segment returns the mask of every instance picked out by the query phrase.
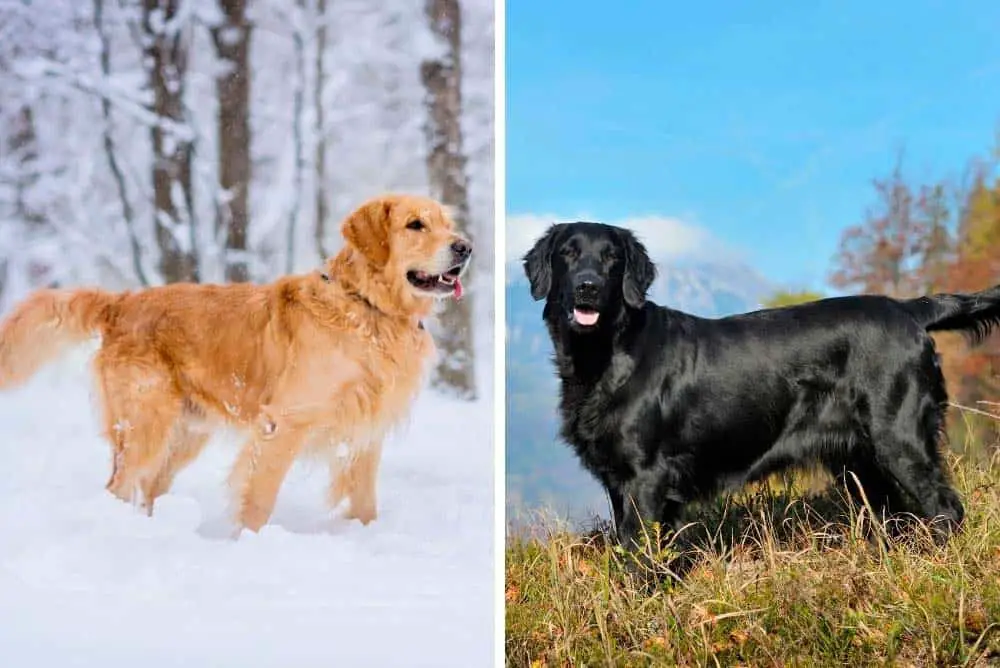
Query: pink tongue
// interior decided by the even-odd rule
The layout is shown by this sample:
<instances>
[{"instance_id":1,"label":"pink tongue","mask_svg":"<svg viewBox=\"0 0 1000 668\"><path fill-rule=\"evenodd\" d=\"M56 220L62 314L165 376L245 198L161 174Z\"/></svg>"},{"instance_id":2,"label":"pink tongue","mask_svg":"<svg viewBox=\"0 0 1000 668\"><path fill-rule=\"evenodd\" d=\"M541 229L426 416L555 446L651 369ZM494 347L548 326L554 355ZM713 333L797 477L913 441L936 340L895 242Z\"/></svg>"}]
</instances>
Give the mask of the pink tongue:
<instances>
[{"instance_id":1,"label":"pink tongue","mask_svg":"<svg viewBox=\"0 0 1000 668\"><path fill-rule=\"evenodd\" d=\"M579 325L590 326L596 324L599 318L599 312L594 311L592 312L583 312L578 309L574 309L574 318Z\"/></svg>"},{"instance_id":2,"label":"pink tongue","mask_svg":"<svg viewBox=\"0 0 1000 668\"><path fill-rule=\"evenodd\" d=\"M453 297L457 300L462 298L464 292L462 284L460 280L456 278L454 284L454 288Z\"/></svg>"}]
</instances>

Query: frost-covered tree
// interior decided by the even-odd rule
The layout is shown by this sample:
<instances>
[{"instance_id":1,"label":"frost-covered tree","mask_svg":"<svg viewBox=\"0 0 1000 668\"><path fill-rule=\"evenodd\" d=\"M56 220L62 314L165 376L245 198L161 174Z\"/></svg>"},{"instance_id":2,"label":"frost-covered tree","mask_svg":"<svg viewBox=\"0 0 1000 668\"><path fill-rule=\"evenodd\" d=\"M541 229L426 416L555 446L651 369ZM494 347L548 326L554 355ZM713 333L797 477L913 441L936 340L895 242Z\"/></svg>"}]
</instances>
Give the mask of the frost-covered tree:
<instances>
[{"instance_id":1,"label":"frost-covered tree","mask_svg":"<svg viewBox=\"0 0 1000 668\"><path fill-rule=\"evenodd\" d=\"M150 128L153 156L151 163L155 205L153 214L155 235L160 252L160 273L166 282L184 281L197 282L199 277L196 234L196 218L192 179L193 144L190 130L186 123L184 100L188 67L188 54L191 24L183 0L143 0L141 28L142 62L148 74L148 85L152 95L150 110L157 116Z\"/></svg>"},{"instance_id":2,"label":"frost-covered tree","mask_svg":"<svg viewBox=\"0 0 1000 668\"><path fill-rule=\"evenodd\" d=\"M433 35L440 41L441 53L435 57L424 61L421 66L422 81L426 89L426 105L427 165L431 194L451 208L457 227L470 237L468 185L463 147L462 106L461 10L459 0L426 0L426 15ZM448 302L441 316L439 338L441 353L434 379L435 385L453 390L462 397L474 397L476 392L471 298Z\"/></svg>"},{"instance_id":3,"label":"frost-covered tree","mask_svg":"<svg viewBox=\"0 0 1000 668\"><path fill-rule=\"evenodd\" d=\"M247 17L247 4L245 0L220 0L221 18L211 30L218 60L216 76L218 101L218 137L219 183L222 194L216 222L216 237L222 241L226 280L237 282L248 281L249 275L246 256L249 219L248 204L248 191L251 181L251 167L250 100L251 74L249 66L249 53L252 26Z\"/></svg>"}]
</instances>

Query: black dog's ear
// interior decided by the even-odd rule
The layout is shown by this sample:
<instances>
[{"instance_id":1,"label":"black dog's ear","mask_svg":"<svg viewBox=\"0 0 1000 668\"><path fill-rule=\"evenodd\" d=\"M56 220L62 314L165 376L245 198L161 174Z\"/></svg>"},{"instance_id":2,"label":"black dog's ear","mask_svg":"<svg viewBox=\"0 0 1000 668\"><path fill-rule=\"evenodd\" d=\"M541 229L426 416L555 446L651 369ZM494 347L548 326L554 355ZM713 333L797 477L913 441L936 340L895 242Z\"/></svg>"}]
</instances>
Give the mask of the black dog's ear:
<instances>
[{"instance_id":1,"label":"black dog's ear","mask_svg":"<svg viewBox=\"0 0 1000 668\"><path fill-rule=\"evenodd\" d=\"M523 267L530 284L532 297L536 301L544 299L550 291L552 278L552 257L558 235L563 225L557 224L549 227L545 234L537 240L533 247L523 258Z\"/></svg>"},{"instance_id":2,"label":"black dog's ear","mask_svg":"<svg viewBox=\"0 0 1000 668\"><path fill-rule=\"evenodd\" d=\"M651 260L645 247L631 231L622 229L621 234L621 240L625 253L625 266L623 280L623 294L626 304L633 308L641 308L645 303L647 293L656 276L656 268Z\"/></svg>"}]
</instances>

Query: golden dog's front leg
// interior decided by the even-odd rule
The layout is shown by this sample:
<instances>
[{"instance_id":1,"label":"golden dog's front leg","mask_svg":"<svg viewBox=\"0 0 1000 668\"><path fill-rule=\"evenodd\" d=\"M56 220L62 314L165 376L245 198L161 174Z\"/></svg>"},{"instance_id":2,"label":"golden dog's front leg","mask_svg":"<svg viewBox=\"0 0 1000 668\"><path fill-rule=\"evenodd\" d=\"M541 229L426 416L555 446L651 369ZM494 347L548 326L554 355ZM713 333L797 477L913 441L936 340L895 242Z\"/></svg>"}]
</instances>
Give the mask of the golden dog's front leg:
<instances>
[{"instance_id":1,"label":"golden dog's front leg","mask_svg":"<svg viewBox=\"0 0 1000 668\"><path fill-rule=\"evenodd\" d=\"M331 485L329 497L331 507L335 507L347 497L351 502L345 517L349 519L357 519L366 526L377 517L377 476L380 463L382 447L381 441L374 441L354 452L347 459L331 463Z\"/></svg>"},{"instance_id":2,"label":"golden dog's front leg","mask_svg":"<svg viewBox=\"0 0 1000 668\"><path fill-rule=\"evenodd\" d=\"M236 506L236 520L239 526L256 532L267 522L271 515L283 480L301 449L305 435L300 429L285 429L273 434L256 434L242 449L230 477L230 485L235 494Z\"/></svg>"}]
</instances>

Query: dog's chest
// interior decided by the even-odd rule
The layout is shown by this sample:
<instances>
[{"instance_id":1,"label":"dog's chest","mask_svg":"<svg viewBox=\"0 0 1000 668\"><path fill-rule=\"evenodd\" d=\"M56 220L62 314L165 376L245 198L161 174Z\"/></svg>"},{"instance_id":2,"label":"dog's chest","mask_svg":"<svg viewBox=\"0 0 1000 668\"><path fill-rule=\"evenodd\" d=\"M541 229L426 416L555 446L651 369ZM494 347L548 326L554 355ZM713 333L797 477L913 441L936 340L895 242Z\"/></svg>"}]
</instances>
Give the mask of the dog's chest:
<instances>
[{"instance_id":1,"label":"dog's chest","mask_svg":"<svg viewBox=\"0 0 1000 668\"><path fill-rule=\"evenodd\" d=\"M434 354L433 341L426 331L416 326L368 320L339 338L328 338L325 346L311 346L299 368L308 381L296 384L297 389L329 406L338 405L344 409L334 412L332 416L358 415L352 422L360 420L378 429L390 426L404 418L421 385ZM303 402L306 398L296 396L288 400Z\"/></svg>"},{"instance_id":2,"label":"dog's chest","mask_svg":"<svg viewBox=\"0 0 1000 668\"><path fill-rule=\"evenodd\" d=\"M625 391L620 382L611 382L589 387L568 383L564 384L562 405L563 425L562 433L564 438L574 449L584 466L600 479L606 482L620 482L630 479L644 463L645 453L638 439L638 428L641 418L634 403L626 400Z\"/></svg>"},{"instance_id":3,"label":"dog's chest","mask_svg":"<svg viewBox=\"0 0 1000 668\"><path fill-rule=\"evenodd\" d=\"M414 329L402 332L387 345L373 345L370 351L370 371L376 397L377 412L383 418L392 420L393 416L404 417L421 386L435 354L433 341L428 333L422 329Z\"/></svg>"}]
</instances>

